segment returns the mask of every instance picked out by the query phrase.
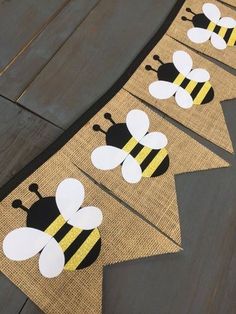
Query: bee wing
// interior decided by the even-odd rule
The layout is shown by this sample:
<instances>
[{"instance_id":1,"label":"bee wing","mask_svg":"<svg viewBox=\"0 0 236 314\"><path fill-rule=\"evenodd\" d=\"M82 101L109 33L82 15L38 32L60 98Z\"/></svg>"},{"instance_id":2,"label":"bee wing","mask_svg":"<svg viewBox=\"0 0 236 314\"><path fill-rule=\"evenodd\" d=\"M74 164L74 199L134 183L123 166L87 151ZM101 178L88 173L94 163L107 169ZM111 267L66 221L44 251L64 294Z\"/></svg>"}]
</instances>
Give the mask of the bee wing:
<instances>
[{"instance_id":1,"label":"bee wing","mask_svg":"<svg viewBox=\"0 0 236 314\"><path fill-rule=\"evenodd\" d=\"M115 168L119 165L121 164L128 154L126 152L119 148L117 148L113 146L105 145L106 146L101 146L97 148L92 152L91 157L92 164L97 168L101 170L110 170Z\"/></svg>"},{"instance_id":2,"label":"bee wing","mask_svg":"<svg viewBox=\"0 0 236 314\"><path fill-rule=\"evenodd\" d=\"M197 27L195 27L190 29L189 29L187 33L188 38L193 42L198 44L203 43L209 40L212 34L212 31Z\"/></svg>"},{"instance_id":3,"label":"bee wing","mask_svg":"<svg viewBox=\"0 0 236 314\"><path fill-rule=\"evenodd\" d=\"M147 115L144 111L136 109L129 111L126 117L126 121L127 127L132 136L138 141L148 132L149 126L150 124L149 119Z\"/></svg>"},{"instance_id":4,"label":"bee wing","mask_svg":"<svg viewBox=\"0 0 236 314\"><path fill-rule=\"evenodd\" d=\"M224 39L217 34L216 33L212 33L211 38L211 42L213 46L217 49L222 50L226 48L227 46L227 45Z\"/></svg>"},{"instance_id":5,"label":"bee wing","mask_svg":"<svg viewBox=\"0 0 236 314\"><path fill-rule=\"evenodd\" d=\"M149 85L149 91L151 95L155 98L160 99L167 99L173 96L177 90L179 86L170 82L164 81L155 81Z\"/></svg>"},{"instance_id":6,"label":"bee wing","mask_svg":"<svg viewBox=\"0 0 236 314\"><path fill-rule=\"evenodd\" d=\"M190 80L192 80L198 82L204 82L209 81L210 77L209 72L204 69L200 68L196 68L198 69L193 69L186 77Z\"/></svg>"},{"instance_id":7,"label":"bee wing","mask_svg":"<svg viewBox=\"0 0 236 314\"><path fill-rule=\"evenodd\" d=\"M53 238L49 241L49 242L44 248L41 253L39 259L39 269L41 273L44 277L51 278L58 276L62 271L64 267L65 261L65 257L61 247L60 246L57 241Z\"/></svg>"},{"instance_id":8,"label":"bee wing","mask_svg":"<svg viewBox=\"0 0 236 314\"><path fill-rule=\"evenodd\" d=\"M130 155L128 155L126 159L124 161L122 165L122 174L124 179L129 183L137 183L141 180L142 174L142 170L140 166L136 160Z\"/></svg>"},{"instance_id":9,"label":"bee wing","mask_svg":"<svg viewBox=\"0 0 236 314\"><path fill-rule=\"evenodd\" d=\"M25 260L30 258L34 256L38 253L45 247L52 237L44 232L37 229L27 227L23 227L14 230L9 233L5 238L3 242L3 251L6 256L7 257L12 260L19 261Z\"/></svg>"},{"instance_id":10,"label":"bee wing","mask_svg":"<svg viewBox=\"0 0 236 314\"><path fill-rule=\"evenodd\" d=\"M218 23L218 26L220 26L228 28L232 28L236 27L236 20L230 17L224 17L220 19Z\"/></svg>"},{"instance_id":11,"label":"bee wing","mask_svg":"<svg viewBox=\"0 0 236 314\"><path fill-rule=\"evenodd\" d=\"M184 51L175 51L173 54L173 63L178 71L185 76L191 71L193 64L193 63L192 59L190 55Z\"/></svg>"},{"instance_id":12,"label":"bee wing","mask_svg":"<svg viewBox=\"0 0 236 314\"><path fill-rule=\"evenodd\" d=\"M82 184L79 180L72 178L67 178L60 183L57 188L55 197L58 208L63 217L66 221L78 210L83 202L85 193L84 188Z\"/></svg>"},{"instance_id":13,"label":"bee wing","mask_svg":"<svg viewBox=\"0 0 236 314\"><path fill-rule=\"evenodd\" d=\"M141 144L144 146L154 149L159 149L163 148L167 145L168 141L166 136L163 133L159 132L151 132L146 135L140 140L140 144Z\"/></svg>"},{"instance_id":14,"label":"bee wing","mask_svg":"<svg viewBox=\"0 0 236 314\"><path fill-rule=\"evenodd\" d=\"M175 97L175 99L178 105L182 108L187 109L193 106L193 100L191 96L186 90L181 87L177 90Z\"/></svg>"},{"instance_id":15,"label":"bee wing","mask_svg":"<svg viewBox=\"0 0 236 314\"><path fill-rule=\"evenodd\" d=\"M85 207L76 212L68 222L68 224L69 224L75 227L80 228L84 230L90 230L98 227L102 222L103 217L102 212L99 208L91 206L87 207Z\"/></svg>"},{"instance_id":16,"label":"bee wing","mask_svg":"<svg viewBox=\"0 0 236 314\"><path fill-rule=\"evenodd\" d=\"M209 20L217 24L221 16L220 10L218 8L215 4L209 3L205 3L202 8L203 12Z\"/></svg>"}]
</instances>

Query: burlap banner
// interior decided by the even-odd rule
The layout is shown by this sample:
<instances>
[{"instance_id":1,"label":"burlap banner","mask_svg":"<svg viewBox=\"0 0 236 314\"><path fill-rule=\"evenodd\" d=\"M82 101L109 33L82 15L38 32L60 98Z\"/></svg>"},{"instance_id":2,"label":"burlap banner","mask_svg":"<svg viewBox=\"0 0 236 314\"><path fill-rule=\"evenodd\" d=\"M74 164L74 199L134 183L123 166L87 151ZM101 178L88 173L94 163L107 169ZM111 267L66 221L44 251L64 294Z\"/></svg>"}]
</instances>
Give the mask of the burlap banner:
<instances>
[{"instance_id":1,"label":"burlap banner","mask_svg":"<svg viewBox=\"0 0 236 314\"><path fill-rule=\"evenodd\" d=\"M22 227L34 227L42 230L42 224L47 224L55 207L54 204L57 187L64 180L71 178L78 180L84 188L84 197L81 207L94 206L101 210L103 218L101 224L94 230L78 232L76 249L80 250L78 256L72 255L71 251L76 252L72 239L78 229L74 228L70 229L61 228L55 237L61 237L60 244L63 248L67 262L61 272L55 273L59 266L59 257L51 245L46 254L43 248L41 254L23 261L13 261L4 256L2 252L0 256L1 270L39 306L46 313L97 313L101 312L102 286L102 266L122 261L171 252L177 252L181 249L151 226L130 211L104 192L82 174L62 152L58 152L14 190L2 203L0 207L1 213L1 228L0 232L1 244L4 239L4 250L10 254L10 238L5 238L9 232L14 236L14 229L18 229L18 238L14 239L15 245L13 254L26 254L27 249L33 251L36 241L30 237L23 239L24 235ZM46 232L50 234L49 229L53 232L57 226L58 220L55 216L50 228L48 227ZM12 208L12 202L20 198L23 208ZM80 269L71 272L72 263ZM76 197L81 199L81 193L77 193ZM41 213L37 212L36 206L40 207ZM32 184L38 184L37 190ZM61 214L57 209L57 217ZM91 267L87 265L92 261ZM54 229L51 227L54 222ZM72 198L72 202L77 200ZM45 255L49 254L47 259ZM54 278L45 278L57 276Z\"/></svg>"},{"instance_id":2,"label":"burlap banner","mask_svg":"<svg viewBox=\"0 0 236 314\"><path fill-rule=\"evenodd\" d=\"M180 230L175 188L174 175L181 173L227 166L228 164L196 141L155 113L150 110L126 91L122 90L96 115L68 142L63 151L67 154L76 165L110 190L170 237L180 244ZM142 141L140 146L134 138L136 126L138 132L159 132L163 134L152 133L149 138ZM132 113L134 109L144 113L140 120L137 114L132 121ZM133 136L127 129L127 124L133 125ZM122 148L113 151L105 146ZM145 118L151 122L143 125ZM133 162L128 159L135 159L137 163ZM126 157L129 152L132 158ZM127 113L131 114L127 121ZM104 148L94 150L100 146ZM113 168L113 170L99 170ZM143 148L146 144L148 149ZM154 148L152 152L150 147ZM133 181L136 183L128 183Z\"/></svg>"},{"instance_id":3,"label":"burlap banner","mask_svg":"<svg viewBox=\"0 0 236 314\"><path fill-rule=\"evenodd\" d=\"M186 47L165 35L162 39L149 54L129 80L124 87L128 91L164 112L181 123L212 142L230 152L234 152L228 132L221 106L220 101L231 99L235 97L236 93L235 87L236 81L235 77L214 64L201 57ZM192 67L194 70L190 71Z\"/></svg>"},{"instance_id":4,"label":"burlap banner","mask_svg":"<svg viewBox=\"0 0 236 314\"><path fill-rule=\"evenodd\" d=\"M183 6L167 32L168 35L195 49L228 65L234 68L236 67L235 47L236 43L236 11L217 1L213 0L209 1L205 1L199 0L195 1L191 0L186 0ZM226 2L232 5L236 6L235 0L227 0Z\"/></svg>"}]
</instances>

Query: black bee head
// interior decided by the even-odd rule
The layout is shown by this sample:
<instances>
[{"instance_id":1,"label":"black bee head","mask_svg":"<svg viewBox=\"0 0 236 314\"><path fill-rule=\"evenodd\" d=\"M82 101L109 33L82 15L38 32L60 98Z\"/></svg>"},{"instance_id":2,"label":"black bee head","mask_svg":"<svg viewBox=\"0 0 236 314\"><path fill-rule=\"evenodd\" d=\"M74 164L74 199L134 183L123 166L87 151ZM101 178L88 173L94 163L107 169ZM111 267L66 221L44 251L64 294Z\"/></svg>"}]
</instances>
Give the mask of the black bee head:
<instances>
[{"instance_id":1,"label":"black bee head","mask_svg":"<svg viewBox=\"0 0 236 314\"><path fill-rule=\"evenodd\" d=\"M192 11L191 8L186 8L186 10L187 12L193 14L192 19L188 19L187 17L183 16L182 15L182 20L184 21L188 21L192 22L193 26L196 27L203 28L207 28L209 21L206 16L202 13L197 14Z\"/></svg>"},{"instance_id":2,"label":"black bee head","mask_svg":"<svg viewBox=\"0 0 236 314\"><path fill-rule=\"evenodd\" d=\"M104 131L101 127L100 125L96 124L93 126L93 130L97 132L101 132L105 134L107 139L109 134L110 134L115 130L117 125L116 124L112 118L111 114L109 113L105 113L104 116L105 119L110 121L112 124L108 129L107 131Z\"/></svg>"},{"instance_id":3,"label":"black bee head","mask_svg":"<svg viewBox=\"0 0 236 314\"><path fill-rule=\"evenodd\" d=\"M164 70L161 70L165 68L165 64L164 63L160 58L158 55L154 55L153 58L154 60L159 62L161 65L156 69L158 70L154 69L151 65L146 65L145 68L147 71L151 71L156 72L158 77L159 77L159 72Z\"/></svg>"}]
</instances>

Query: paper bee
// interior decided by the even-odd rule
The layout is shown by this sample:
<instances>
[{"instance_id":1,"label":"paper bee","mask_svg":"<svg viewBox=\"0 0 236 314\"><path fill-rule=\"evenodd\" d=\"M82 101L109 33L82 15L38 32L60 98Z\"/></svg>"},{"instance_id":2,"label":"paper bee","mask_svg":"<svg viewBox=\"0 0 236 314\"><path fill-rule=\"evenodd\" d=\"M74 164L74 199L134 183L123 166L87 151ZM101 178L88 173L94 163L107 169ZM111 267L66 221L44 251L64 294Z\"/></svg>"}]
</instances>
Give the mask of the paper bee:
<instances>
[{"instance_id":1,"label":"paper bee","mask_svg":"<svg viewBox=\"0 0 236 314\"><path fill-rule=\"evenodd\" d=\"M28 209L24 206L20 200L15 200L12 205L15 208L21 208L27 212L27 216L26 227L19 228L12 231L6 236L3 242L3 252L10 260L20 261L28 259L40 253L39 260L39 269L42 275L48 278L52 278L58 276L64 269L70 271L87 267L91 265L97 258L100 252L101 246L101 239L99 231L97 228L101 223L103 218L101 210L92 206L81 208L85 195L84 188L81 182L73 178L69 178L62 181L57 188L55 197L47 197L43 198L39 192L37 184L30 184L29 190L35 193L39 199Z\"/></svg>"},{"instance_id":2,"label":"paper bee","mask_svg":"<svg viewBox=\"0 0 236 314\"><path fill-rule=\"evenodd\" d=\"M236 42L236 20L230 17L221 17L220 11L216 5L209 3L205 3L202 8L203 13L195 14L189 7L185 10L193 15L192 21L183 15L182 20L187 21L191 21L194 27L188 30L187 35L191 41L198 44L206 42L210 39L213 46L217 49L224 49L228 46L231 47L235 46Z\"/></svg>"},{"instance_id":3,"label":"paper bee","mask_svg":"<svg viewBox=\"0 0 236 314\"><path fill-rule=\"evenodd\" d=\"M154 177L159 176L165 173L169 166L169 158L167 150L166 151L167 140L166 136L160 132L154 132L148 133L149 125L150 124L149 119L146 113L140 110L131 110L126 117L126 123L122 123L116 124L112 118L110 113L105 113L104 117L112 123L106 133L98 124L93 126L93 130L103 132L106 136L106 144L108 145L98 147L92 152L91 157L92 162L95 167L102 170L111 170L122 164L121 170L123 178L129 183L136 183L140 181L142 177Z\"/></svg>"},{"instance_id":4,"label":"paper bee","mask_svg":"<svg viewBox=\"0 0 236 314\"><path fill-rule=\"evenodd\" d=\"M173 62L164 64L157 55L154 55L153 59L160 62L161 64L157 70L153 69L150 65L146 65L146 70L156 72L159 80L155 81L149 85L149 91L151 95L157 99L167 99L175 95L175 102L182 108L186 109L190 108L194 105L201 105L210 102L214 97L214 91L209 81L210 76L207 70L199 68L193 69L193 62L191 56L187 53L183 51L176 51L173 55Z\"/></svg>"}]
</instances>

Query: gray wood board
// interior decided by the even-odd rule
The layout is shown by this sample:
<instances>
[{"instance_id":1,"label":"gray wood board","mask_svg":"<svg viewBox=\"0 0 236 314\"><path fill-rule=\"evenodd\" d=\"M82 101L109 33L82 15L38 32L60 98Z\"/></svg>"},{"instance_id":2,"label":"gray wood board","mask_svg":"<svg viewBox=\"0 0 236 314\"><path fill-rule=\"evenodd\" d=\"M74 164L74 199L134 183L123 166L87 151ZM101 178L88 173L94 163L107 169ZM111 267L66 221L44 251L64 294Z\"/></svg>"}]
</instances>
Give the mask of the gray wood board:
<instances>
[{"instance_id":1,"label":"gray wood board","mask_svg":"<svg viewBox=\"0 0 236 314\"><path fill-rule=\"evenodd\" d=\"M172 0L166 0L164 7L162 1L146 0L147 1L135 0L121 0L117 1L103 0L97 6L57 53L24 92L18 101L26 107L58 125L63 128L67 128L113 85L148 41L160 28L176 1Z\"/></svg>"},{"instance_id":2,"label":"gray wood board","mask_svg":"<svg viewBox=\"0 0 236 314\"><path fill-rule=\"evenodd\" d=\"M27 48L22 51L2 75L0 78L0 93L12 100L16 100L20 96L30 83L50 60L57 51L85 18L98 2L98 0L71 0L58 14L55 18L51 20L38 36L33 40Z\"/></svg>"},{"instance_id":3,"label":"gray wood board","mask_svg":"<svg viewBox=\"0 0 236 314\"><path fill-rule=\"evenodd\" d=\"M24 48L41 30L60 10L68 0L28 0L1 0L0 5L0 73Z\"/></svg>"}]
</instances>

